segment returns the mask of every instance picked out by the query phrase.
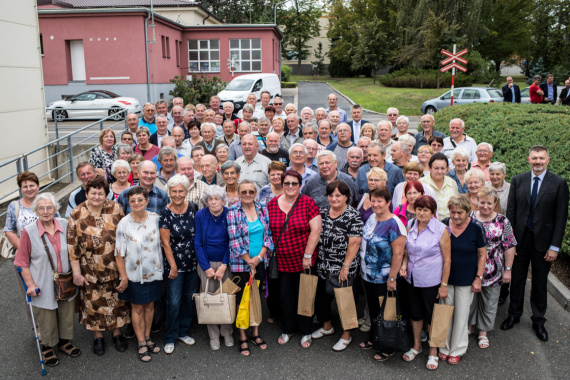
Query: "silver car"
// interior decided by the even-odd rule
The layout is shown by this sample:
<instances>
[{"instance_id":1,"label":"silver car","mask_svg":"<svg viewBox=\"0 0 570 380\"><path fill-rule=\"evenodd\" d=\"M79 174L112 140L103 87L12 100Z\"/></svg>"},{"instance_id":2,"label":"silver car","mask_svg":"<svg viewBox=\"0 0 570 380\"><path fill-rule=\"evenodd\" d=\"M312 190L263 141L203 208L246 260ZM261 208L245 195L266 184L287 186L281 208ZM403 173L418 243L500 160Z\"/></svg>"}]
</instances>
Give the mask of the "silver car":
<instances>
[{"instance_id":1,"label":"silver car","mask_svg":"<svg viewBox=\"0 0 570 380\"><path fill-rule=\"evenodd\" d=\"M497 88L487 87L462 87L454 89L453 98L453 106L458 105L474 103L478 103L503 102L503 96L501 90ZM450 107L451 93L451 89L441 96L424 102L422 105L421 110L423 114L432 114L446 107Z\"/></svg>"},{"instance_id":2,"label":"silver car","mask_svg":"<svg viewBox=\"0 0 570 380\"><path fill-rule=\"evenodd\" d=\"M521 90L521 104L530 104L530 100L529 89L531 87L526 87L525 89Z\"/></svg>"}]
</instances>

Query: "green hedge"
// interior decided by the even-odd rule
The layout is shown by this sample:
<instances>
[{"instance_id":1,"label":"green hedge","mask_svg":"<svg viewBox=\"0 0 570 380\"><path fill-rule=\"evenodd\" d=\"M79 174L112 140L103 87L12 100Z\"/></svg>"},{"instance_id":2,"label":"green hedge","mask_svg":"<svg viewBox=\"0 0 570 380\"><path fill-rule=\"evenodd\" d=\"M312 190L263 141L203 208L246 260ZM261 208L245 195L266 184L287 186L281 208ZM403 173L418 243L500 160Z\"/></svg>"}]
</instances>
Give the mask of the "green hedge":
<instances>
[{"instance_id":1,"label":"green hedge","mask_svg":"<svg viewBox=\"0 0 570 380\"><path fill-rule=\"evenodd\" d=\"M377 77L381 84L387 87L414 88L437 88L437 80L438 70L426 70L421 71L418 69L403 69ZM461 73L456 75L454 83L456 87L460 87L471 86L474 82L474 78L468 75ZM451 81L452 77L451 73L446 73L444 74L440 74L440 88L451 87Z\"/></svg>"},{"instance_id":2,"label":"green hedge","mask_svg":"<svg viewBox=\"0 0 570 380\"><path fill-rule=\"evenodd\" d=\"M507 182L515 175L529 171L530 167L527 160L529 147L539 144L544 145L549 149L551 159L548 170L563 177L570 183L570 107L565 107L549 105L534 105L503 103L490 103L488 104L476 104L448 107L434 114L437 129L448 134L448 126L451 119L458 117L465 121L465 132L477 142L489 142L494 147L494 155L491 161L499 161L505 163L507 170ZM567 221L565 237L563 243L562 250L564 254L570 255L570 221Z\"/></svg>"},{"instance_id":3,"label":"green hedge","mask_svg":"<svg viewBox=\"0 0 570 380\"><path fill-rule=\"evenodd\" d=\"M282 65L281 68L281 80L284 82L288 82L290 79L292 71L292 69L290 66L286 65Z\"/></svg>"},{"instance_id":4,"label":"green hedge","mask_svg":"<svg viewBox=\"0 0 570 380\"><path fill-rule=\"evenodd\" d=\"M281 88L296 88L298 87L297 82L281 82Z\"/></svg>"}]
</instances>

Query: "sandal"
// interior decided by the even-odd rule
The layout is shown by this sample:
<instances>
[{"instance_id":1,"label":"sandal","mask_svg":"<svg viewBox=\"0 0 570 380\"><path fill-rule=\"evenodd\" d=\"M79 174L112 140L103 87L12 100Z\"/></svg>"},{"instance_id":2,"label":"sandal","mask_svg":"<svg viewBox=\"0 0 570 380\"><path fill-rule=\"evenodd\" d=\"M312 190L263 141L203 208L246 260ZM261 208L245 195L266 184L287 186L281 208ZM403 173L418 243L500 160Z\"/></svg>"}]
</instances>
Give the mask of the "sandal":
<instances>
[{"instance_id":1,"label":"sandal","mask_svg":"<svg viewBox=\"0 0 570 380\"><path fill-rule=\"evenodd\" d=\"M438 355L437 355L439 359L443 361L447 361L448 357L449 356L440 352L438 352Z\"/></svg>"},{"instance_id":2,"label":"sandal","mask_svg":"<svg viewBox=\"0 0 570 380\"><path fill-rule=\"evenodd\" d=\"M258 349L263 350L267 349L267 345L265 341L258 335L259 336L251 336L249 339ZM258 343L257 340L258 340L262 341ZM260 347L262 346L266 346L264 348Z\"/></svg>"},{"instance_id":3,"label":"sandal","mask_svg":"<svg viewBox=\"0 0 570 380\"><path fill-rule=\"evenodd\" d=\"M154 354L158 354L161 350L154 342L153 343L149 337L147 340L146 338L146 344L148 348L148 351Z\"/></svg>"},{"instance_id":4,"label":"sandal","mask_svg":"<svg viewBox=\"0 0 570 380\"><path fill-rule=\"evenodd\" d=\"M311 335L313 339L318 339L328 336L334 335L335 329L334 331L334 327L331 327L331 329L327 330L320 328L312 333Z\"/></svg>"},{"instance_id":5,"label":"sandal","mask_svg":"<svg viewBox=\"0 0 570 380\"><path fill-rule=\"evenodd\" d=\"M152 358L149 352L149 347L145 344L143 344L138 346L138 352L139 360L143 362L147 362L151 361ZM145 351L141 352L140 350L144 348L145 349L147 349Z\"/></svg>"},{"instance_id":6,"label":"sandal","mask_svg":"<svg viewBox=\"0 0 570 380\"><path fill-rule=\"evenodd\" d=\"M340 338L338 342L333 346L332 350L336 352L340 352L345 350L352 341L352 337L347 340Z\"/></svg>"},{"instance_id":7,"label":"sandal","mask_svg":"<svg viewBox=\"0 0 570 380\"><path fill-rule=\"evenodd\" d=\"M301 342L301 346L306 349L310 347L312 342L312 337L310 334L302 337ZM307 343L308 343L308 345L304 345Z\"/></svg>"},{"instance_id":8,"label":"sandal","mask_svg":"<svg viewBox=\"0 0 570 380\"><path fill-rule=\"evenodd\" d=\"M478 347L481 349L487 349L489 346L489 340L487 336L479 336L478 339Z\"/></svg>"},{"instance_id":9,"label":"sandal","mask_svg":"<svg viewBox=\"0 0 570 380\"><path fill-rule=\"evenodd\" d=\"M410 362L414 360L416 356L422 352L422 348L418 351L412 348L404 354L403 355L402 357L406 362ZM406 358L407 356L407 360Z\"/></svg>"},{"instance_id":10,"label":"sandal","mask_svg":"<svg viewBox=\"0 0 570 380\"><path fill-rule=\"evenodd\" d=\"M375 360L379 362L383 362L387 360L387 359L393 355L393 353L387 354L385 354L381 352L377 352L377 354L372 358ZM376 358L376 355L380 356L378 357L380 358Z\"/></svg>"},{"instance_id":11,"label":"sandal","mask_svg":"<svg viewBox=\"0 0 570 380\"><path fill-rule=\"evenodd\" d=\"M366 350L371 349L373 346L374 345L369 342L370 341L366 341L359 344L359 345L361 349Z\"/></svg>"},{"instance_id":12,"label":"sandal","mask_svg":"<svg viewBox=\"0 0 570 380\"><path fill-rule=\"evenodd\" d=\"M282 340L281 343L278 339L278 344L283 345L287 344L288 343L290 339L294 334L281 334L280 339Z\"/></svg>"},{"instance_id":13,"label":"sandal","mask_svg":"<svg viewBox=\"0 0 570 380\"><path fill-rule=\"evenodd\" d=\"M246 340L240 340L239 343L239 351L241 355L245 356L249 356L250 354L249 350L248 341ZM242 345L245 344L248 346L244 348L243 349ZM247 353L247 354L245 353L246 351Z\"/></svg>"},{"instance_id":14,"label":"sandal","mask_svg":"<svg viewBox=\"0 0 570 380\"><path fill-rule=\"evenodd\" d=\"M47 348L41 352L43 361L46 365L50 367L54 367L58 365L59 361L55 353L53 348L49 347L50 348Z\"/></svg>"},{"instance_id":15,"label":"sandal","mask_svg":"<svg viewBox=\"0 0 570 380\"><path fill-rule=\"evenodd\" d=\"M71 357L73 358L77 357L81 355L81 350L73 345L70 341L67 342L60 346L58 346L59 350Z\"/></svg>"},{"instance_id":16,"label":"sandal","mask_svg":"<svg viewBox=\"0 0 570 380\"><path fill-rule=\"evenodd\" d=\"M447 363L451 365L453 365L458 364L461 358L461 356L449 356L447 359Z\"/></svg>"},{"instance_id":17,"label":"sandal","mask_svg":"<svg viewBox=\"0 0 570 380\"><path fill-rule=\"evenodd\" d=\"M426 366L427 369L431 371L435 370L438 368L438 364L439 360L437 356L428 356L428 360ZM430 368L430 366L435 366L432 368Z\"/></svg>"}]
</instances>

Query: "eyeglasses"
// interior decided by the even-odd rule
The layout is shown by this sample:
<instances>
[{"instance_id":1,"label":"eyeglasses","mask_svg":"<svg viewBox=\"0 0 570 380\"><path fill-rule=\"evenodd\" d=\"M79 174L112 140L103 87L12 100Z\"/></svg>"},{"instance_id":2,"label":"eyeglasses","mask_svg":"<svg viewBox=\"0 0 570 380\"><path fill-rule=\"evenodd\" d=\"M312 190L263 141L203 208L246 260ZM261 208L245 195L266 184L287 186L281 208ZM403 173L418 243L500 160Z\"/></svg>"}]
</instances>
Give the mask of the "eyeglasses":
<instances>
[{"instance_id":1,"label":"eyeglasses","mask_svg":"<svg viewBox=\"0 0 570 380\"><path fill-rule=\"evenodd\" d=\"M242 196L243 195L254 195L255 193L255 191L253 190L244 190L240 192Z\"/></svg>"},{"instance_id":2,"label":"eyeglasses","mask_svg":"<svg viewBox=\"0 0 570 380\"><path fill-rule=\"evenodd\" d=\"M477 150L476 153L487 154L491 153L490 152L489 150Z\"/></svg>"},{"instance_id":3,"label":"eyeglasses","mask_svg":"<svg viewBox=\"0 0 570 380\"><path fill-rule=\"evenodd\" d=\"M284 182L283 185L285 187L295 187L299 186L299 182Z\"/></svg>"},{"instance_id":4,"label":"eyeglasses","mask_svg":"<svg viewBox=\"0 0 570 380\"><path fill-rule=\"evenodd\" d=\"M398 114L387 114L387 116L389 116L393 117L394 116L398 116Z\"/></svg>"},{"instance_id":5,"label":"eyeglasses","mask_svg":"<svg viewBox=\"0 0 570 380\"><path fill-rule=\"evenodd\" d=\"M283 105L283 103L274 103L274 105Z\"/></svg>"},{"instance_id":6,"label":"eyeglasses","mask_svg":"<svg viewBox=\"0 0 570 380\"><path fill-rule=\"evenodd\" d=\"M295 151L291 152L291 155L296 156L301 156L305 154L305 152L301 151Z\"/></svg>"}]
</instances>

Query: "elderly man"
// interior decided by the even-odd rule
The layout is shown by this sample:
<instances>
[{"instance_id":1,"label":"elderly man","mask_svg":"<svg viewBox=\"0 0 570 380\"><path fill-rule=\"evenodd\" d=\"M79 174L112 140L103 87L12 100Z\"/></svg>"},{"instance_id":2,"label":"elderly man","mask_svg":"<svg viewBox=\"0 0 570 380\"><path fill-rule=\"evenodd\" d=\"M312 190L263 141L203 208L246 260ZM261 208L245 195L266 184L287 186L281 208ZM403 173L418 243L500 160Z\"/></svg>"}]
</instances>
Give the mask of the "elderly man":
<instances>
[{"instance_id":1,"label":"elderly man","mask_svg":"<svg viewBox=\"0 0 570 380\"><path fill-rule=\"evenodd\" d=\"M177 160L175 164L175 168L176 174L180 174L185 175L188 179L190 183L188 193L186 197L186 201L193 202L197 204L200 210L206 206L202 198L203 194L208 185L204 182L195 180L194 161L190 158L186 157L182 157Z\"/></svg>"},{"instance_id":2,"label":"elderly man","mask_svg":"<svg viewBox=\"0 0 570 380\"><path fill-rule=\"evenodd\" d=\"M174 106L171 111L172 119L169 123L168 125L168 129L171 133L173 127L175 126L179 126L183 127L184 123L185 109L179 106Z\"/></svg>"},{"instance_id":3,"label":"elderly man","mask_svg":"<svg viewBox=\"0 0 570 380\"><path fill-rule=\"evenodd\" d=\"M338 140L335 142L329 145L326 149L334 152L336 156L337 160L337 165L339 170L343 168L347 161L347 156L349 148L355 146L351 138L351 130L350 126L346 123L341 123L337 128L337 134Z\"/></svg>"},{"instance_id":4,"label":"elderly man","mask_svg":"<svg viewBox=\"0 0 570 380\"><path fill-rule=\"evenodd\" d=\"M326 150L320 153L319 153L317 157L319 169L319 175L312 176L305 184L305 185L301 191L301 193L310 197L315 201L318 207L325 207L330 205L326 196L326 188L329 183L333 181L338 180L345 182L348 186L351 192L351 198L348 204L352 204L357 197L358 194L356 186L353 179L350 175L340 172L337 168L336 155L331 151Z\"/></svg>"},{"instance_id":5,"label":"elderly man","mask_svg":"<svg viewBox=\"0 0 570 380\"><path fill-rule=\"evenodd\" d=\"M162 115L167 118L167 122L170 123L172 122L172 117L170 113L168 111L168 105L166 101L162 99L160 99L155 103L156 113L158 117L158 115Z\"/></svg>"},{"instance_id":6,"label":"elderly man","mask_svg":"<svg viewBox=\"0 0 570 380\"><path fill-rule=\"evenodd\" d=\"M138 127L143 126L148 128L150 133L151 134L155 133L157 129L155 122L155 118L156 110L155 105L149 102L144 104L143 109L143 117L139 120Z\"/></svg>"},{"instance_id":7,"label":"elderly man","mask_svg":"<svg viewBox=\"0 0 570 380\"><path fill-rule=\"evenodd\" d=\"M216 128L213 123L205 122L207 123L202 124L201 129L201 133L203 140L197 143L195 146L200 146L204 147L205 153L215 155L215 150L217 146L221 144L221 142L215 139Z\"/></svg>"},{"instance_id":8,"label":"elderly man","mask_svg":"<svg viewBox=\"0 0 570 380\"><path fill-rule=\"evenodd\" d=\"M304 125L312 121L314 116L313 110L309 107L304 107L301 111L301 123Z\"/></svg>"},{"instance_id":9,"label":"elderly man","mask_svg":"<svg viewBox=\"0 0 570 380\"><path fill-rule=\"evenodd\" d=\"M336 130L338 126L342 121L342 119L341 114L337 111L331 111L328 115L328 119L330 123L331 127L331 131L336 137L337 133Z\"/></svg>"},{"instance_id":10,"label":"elderly man","mask_svg":"<svg viewBox=\"0 0 570 380\"><path fill-rule=\"evenodd\" d=\"M247 122L241 122L238 127L238 139L231 143L229 147L229 151L231 159L235 160L243 155L241 143L241 138L247 134L251 134L251 125Z\"/></svg>"},{"instance_id":11,"label":"elderly man","mask_svg":"<svg viewBox=\"0 0 570 380\"><path fill-rule=\"evenodd\" d=\"M259 118L258 127L258 131L254 134L256 137L258 141L259 149L260 152L267 148L267 142L266 140L270 130L271 126L271 122L268 118L264 117Z\"/></svg>"},{"instance_id":12,"label":"elderly man","mask_svg":"<svg viewBox=\"0 0 570 380\"><path fill-rule=\"evenodd\" d=\"M251 93L247 96L246 100L246 104L250 104L255 110L257 102L257 97L255 93ZM241 119L243 119L243 109L237 112L237 117Z\"/></svg>"},{"instance_id":13,"label":"elderly man","mask_svg":"<svg viewBox=\"0 0 570 380\"><path fill-rule=\"evenodd\" d=\"M502 87L503 102L508 103L521 103L521 97L520 90L519 86L513 83L513 78L509 76L506 79L507 84Z\"/></svg>"},{"instance_id":14,"label":"elderly man","mask_svg":"<svg viewBox=\"0 0 570 380\"><path fill-rule=\"evenodd\" d=\"M385 160L386 152L385 147L378 142L372 142L368 147L368 163L363 165L358 172L356 182L360 195L369 191L367 178L367 174L371 167L378 167L386 171L388 179L386 186L392 195L392 193L396 185L405 180L402 170L393 164L390 163Z\"/></svg>"},{"instance_id":15,"label":"elderly man","mask_svg":"<svg viewBox=\"0 0 570 380\"><path fill-rule=\"evenodd\" d=\"M257 108L262 109L265 115L265 110L267 106L268 108L271 99L271 95L269 91L262 91L260 95L261 104L259 104L258 103Z\"/></svg>"},{"instance_id":16,"label":"elderly man","mask_svg":"<svg viewBox=\"0 0 570 380\"><path fill-rule=\"evenodd\" d=\"M369 137L365 136L363 136L359 138L357 143L356 146L361 149L363 153L362 164L364 164L368 163L368 159L367 152L369 146L372 141Z\"/></svg>"},{"instance_id":17,"label":"elderly man","mask_svg":"<svg viewBox=\"0 0 570 380\"><path fill-rule=\"evenodd\" d=\"M316 126L312 123L308 123L304 125L303 124L302 132L304 140L311 139L316 140L318 133Z\"/></svg>"},{"instance_id":18,"label":"elderly man","mask_svg":"<svg viewBox=\"0 0 570 380\"><path fill-rule=\"evenodd\" d=\"M306 166L310 169L318 173L318 163L316 158L317 154L321 152L323 147L318 144L315 140L311 139L306 139L302 142L305 147L307 152Z\"/></svg>"},{"instance_id":19,"label":"elderly man","mask_svg":"<svg viewBox=\"0 0 570 380\"><path fill-rule=\"evenodd\" d=\"M356 182L357 175L363 161L363 153L362 149L358 148L357 146L353 146L348 149L347 160L344 166L339 170L342 172L348 174L352 176L355 182Z\"/></svg>"},{"instance_id":20,"label":"elderly man","mask_svg":"<svg viewBox=\"0 0 570 380\"><path fill-rule=\"evenodd\" d=\"M242 144L243 155L234 161L241 167L240 176L240 181L246 179L253 181L258 191L265 185L269 184L269 180L268 167L271 162L271 160L258 152L258 142L256 136L249 134L245 134L241 140Z\"/></svg>"},{"instance_id":21,"label":"elderly man","mask_svg":"<svg viewBox=\"0 0 570 380\"><path fill-rule=\"evenodd\" d=\"M168 129L168 121L165 115L158 114L155 119L156 121L157 131L150 136L149 141L152 145L160 146L163 138L170 135L170 131Z\"/></svg>"},{"instance_id":22,"label":"elderly man","mask_svg":"<svg viewBox=\"0 0 570 380\"><path fill-rule=\"evenodd\" d=\"M223 111L220 107L221 105L221 101L219 97L217 96L212 96L210 99L210 109L214 111L216 113L223 113Z\"/></svg>"},{"instance_id":23,"label":"elderly man","mask_svg":"<svg viewBox=\"0 0 570 380\"><path fill-rule=\"evenodd\" d=\"M155 164L151 161L144 161L139 164L139 170L140 186L146 189L149 195L149 200L146 209L148 211L158 213L168 205L169 199L165 191L155 185L157 173ZM131 208L128 199L128 192L130 188L128 188L121 193L118 198L117 201L121 206L125 215L131 212Z\"/></svg>"},{"instance_id":24,"label":"elderly man","mask_svg":"<svg viewBox=\"0 0 570 380\"><path fill-rule=\"evenodd\" d=\"M197 121L201 123L205 122L205 116L206 106L202 104L197 104L195 107L195 117Z\"/></svg>"},{"instance_id":25,"label":"elderly man","mask_svg":"<svg viewBox=\"0 0 570 380\"><path fill-rule=\"evenodd\" d=\"M332 93L330 94L329 94L327 98L328 106L329 106L326 110L327 115L331 116L330 115L330 111L335 111L339 112L340 116L339 124L340 122L344 122L346 123L348 121L346 112L339 107L338 106L338 99L336 95L337 94Z\"/></svg>"},{"instance_id":26,"label":"elderly man","mask_svg":"<svg viewBox=\"0 0 570 380\"><path fill-rule=\"evenodd\" d=\"M360 132L362 125L370 122L362 119L362 108L359 104L354 104L351 109L351 114L352 120L348 123L351 129L352 133L351 137L351 141L356 142L360 137Z\"/></svg>"},{"instance_id":27,"label":"elderly man","mask_svg":"<svg viewBox=\"0 0 570 380\"><path fill-rule=\"evenodd\" d=\"M175 140L176 147L177 153L187 157L190 157L192 151L192 147L190 143L186 138L183 127L174 127L172 131L171 135Z\"/></svg>"},{"instance_id":28,"label":"elderly man","mask_svg":"<svg viewBox=\"0 0 570 380\"><path fill-rule=\"evenodd\" d=\"M486 181L490 181L489 167L491 163L490 161L493 156L493 148L491 144L483 142L478 145L476 152L477 160L471 163L471 168L482 170L485 175Z\"/></svg>"},{"instance_id":29,"label":"elderly man","mask_svg":"<svg viewBox=\"0 0 570 380\"><path fill-rule=\"evenodd\" d=\"M547 74L547 78L545 83L544 81L541 85L540 83L540 89L543 91L544 95L544 103L546 103L555 104L557 100L558 95L557 97L558 92L557 85L558 84L554 83L554 79L552 74Z\"/></svg>"},{"instance_id":30,"label":"elderly man","mask_svg":"<svg viewBox=\"0 0 570 380\"><path fill-rule=\"evenodd\" d=\"M292 113L287 116L287 120L288 134L283 133L280 139L280 147L285 150L288 150L292 144L297 143L302 143L304 140L302 133L299 128L299 118L296 113Z\"/></svg>"},{"instance_id":31,"label":"elderly man","mask_svg":"<svg viewBox=\"0 0 570 380\"><path fill-rule=\"evenodd\" d=\"M306 163L307 161L307 150L304 144L296 143L291 146L289 150L289 156L291 165L287 169L291 169L297 172L302 175L302 179L301 190L305 183L309 179L318 173L308 167Z\"/></svg>"},{"instance_id":32,"label":"elderly man","mask_svg":"<svg viewBox=\"0 0 570 380\"><path fill-rule=\"evenodd\" d=\"M391 156L391 148L394 141L391 137L391 133L392 127L389 121L384 120L379 122L377 127L378 141L380 143L383 145L386 151L386 158L385 156L386 161L390 162L392 161Z\"/></svg>"},{"instance_id":33,"label":"elderly man","mask_svg":"<svg viewBox=\"0 0 570 380\"><path fill-rule=\"evenodd\" d=\"M565 81L565 87L561 90L560 95L557 102L558 105L570 105L570 78Z\"/></svg>"},{"instance_id":34,"label":"elderly man","mask_svg":"<svg viewBox=\"0 0 570 380\"><path fill-rule=\"evenodd\" d=\"M223 136L219 137L218 140L222 143L226 144L229 147L231 144L239 139L239 137L235 132L235 125L233 121L229 120L224 120L222 125L223 131Z\"/></svg>"},{"instance_id":35,"label":"elderly man","mask_svg":"<svg viewBox=\"0 0 570 380\"><path fill-rule=\"evenodd\" d=\"M391 107L387 109L387 118L391 125L391 135L397 133L397 129L396 122L399 116L399 112L397 108Z\"/></svg>"},{"instance_id":36,"label":"elderly man","mask_svg":"<svg viewBox=\"0 0 570 380\"><path fill-rule=\"evenodd\" d=\"M324 107L320 107L315 110L315 119L317 124L322 120L324 120L328 117L326 109Z\"/></svg>"},{"instance_id":37,"label":"elderly man","mask_svg":"<svg viewBox=\"0 0 570 380\"><path fill-rule=\"evenodd\" d=\"M161 167L158 171L156 176L155 185L160 188L164 188L166 184L175 171L175 165L177 158L177 153L175 149L171 147L166 146L161 148L158 154L158 162L160 163Z\"/></svg>"},{"instance_id":38,"label":"elderly man","mask_svg":"<svg viewBox=\"0 0 570 380\"><path fill-rule=\"evenodd\" d=\"M414 136L416 143L412 152L413 155L417 155L419 147L429 144L429 141L432 136L438 136L445 140L446 135L442 132L435 130L435 120L432 114L426 114L421 117L420 121L422 129L422 131L415 134Z\"/></svg>"},{"instance_id":39,"label":"elderly man","mask_svg":"<svg viewBox=\"0 0 570 380\"><path fill-rule=\"evenodd\" d=\"M198 179L209 185L214 185L225 186L225 183L221 174L217 171L218 165L218 160L214 155L208 154L201 157L201 170L202 176Z\"/></svg>"},{"instance_id":40,"label":"elderly man","mask_svg":"<svg viewBox=\"0 0 570 380\"><path fill-rule=\"evenodd\" d=\"M88 162L83 162L77 165L76 174L82 184L80 187L75 190L69 195L68 204L66 211L65 217L68 218L73 210L80 204L86 201L86 195L85 188L88 182L96 175L94 166Z\"/></svg>"},{"instance_id":41,"label":"elderly man","mask_svg":"<svg viewBox=\"0 0 570 380\"><path fill-rule=\"evenodd\" d=\"M214 123L216 113L212 110L205 110L204 113L204 117L202 122L201 123L201 124L206 123Z\"/></svg>"},{"instance_id":42,"label":"elderly man","mask_svg":"<svg viewBox=\"0 0 570 380\"><path fill-rule=\"evenodd\" d=\"M409 152L409 148L407 144L397 141L392 144L391 151L391 157L394 165L395 165L401 169L410 161L411 156Z\"/></svg>"},{"instance_id":43,"label":"elderly man","mask_svg":"<svg viewBox=\"0 0 570 380\"><path fill-rule=\"evenodd\" d=\"M172 101L173 107L175 106L184 107L184 102L183 98L179 97L174 97Z\"/></svg>"},{"instance_id":44,"label":"elderly man","mask_svg":"<svg viewBox=\"0 0 570 380\"><path fill-rule=\"evenodd\" d=\"M136 138L136 133L139 127L139 116L133 113L131 113L127 115L126 120L128 130L132 135L133 140L132 147L136 146L138 144L138 140Z\"/></svg>"},{"instance_id":45,"label":"elderly man","mask_svg":"<svg viewBox=\"0 0 570 380\"><path fill-rule=\"evenodd\" d=\"M289 154L285 149L280 148L279 143L280 136L275 132L270 132L267 136L266 140L267 148L262 150L261 154L266 157L271 161L277 161L285 163L288 167L289 163Z\"/></svg>"},{"instance_id":46,"label":"elderly man","mask_svg":"<svg viewBox=\"0 0 570 380\"><path fill-rule=\"evenodd\" d=\"M274 97L273 105L275 108L275 117L279 116L285 119L287 115L286 114L283 110L284 102L283 104L283 100L281 97L275 96L277 97Z\"/></svg>"},{"instance_id":47,"label":"elderly man","mask_svg":"<svg viewBox=\"0 0 570 380\"><path fill-rule=\"evenodd\" d=\"M443 148L441 152L450 157L452 152L455 148L460 147L467 151L470 156L470 162L474 162L477 158L476 153L477 148L477 144L474 139L473 139L464 133L465 129L465 125L462 119L456 118L451 120L449 125L450 137L445 137Z\"/></svg>"},{"instance_id":48,"label":"elderly man","mask_svg":"<svg viewBox=\"0 0 570 380\"><path fill-rule=\"evenodd\" d=\"M176 151L176 142L173 136L166 136L166 137L162 139L161 145L160 148L169 147L173 148ZM157 170L159 173L161 169L161 165L158 160L158 154L157 156L153 157L151 161L157 166ZM177 156L177 158L184 157L183 155L177 152L176 152Z\"/></svg>"}]
</instances>

